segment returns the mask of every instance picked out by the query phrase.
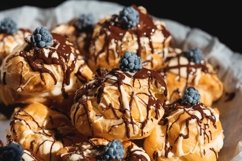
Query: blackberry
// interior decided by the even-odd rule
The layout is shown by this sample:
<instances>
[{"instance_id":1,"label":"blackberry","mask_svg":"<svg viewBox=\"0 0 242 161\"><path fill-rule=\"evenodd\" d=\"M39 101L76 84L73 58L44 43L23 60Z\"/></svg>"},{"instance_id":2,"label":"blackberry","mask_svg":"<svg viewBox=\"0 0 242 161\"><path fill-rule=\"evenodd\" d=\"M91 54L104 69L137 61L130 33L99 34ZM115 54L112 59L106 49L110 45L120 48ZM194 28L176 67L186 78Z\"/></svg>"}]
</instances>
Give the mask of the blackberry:
<instances>
[{"instance_id":1,"label":"blackberry","mask_svg":"<svg viewBox=\"0 0 242 161\"><path fill-rule=\"evenodd\" d=\"M134 72L140 70L142 67L142 65L140 57L139 57L134 53L130 52L126 52L124 56L121 58L120 63L120 69L124 71Z\"/></svg>"}]
</instances>

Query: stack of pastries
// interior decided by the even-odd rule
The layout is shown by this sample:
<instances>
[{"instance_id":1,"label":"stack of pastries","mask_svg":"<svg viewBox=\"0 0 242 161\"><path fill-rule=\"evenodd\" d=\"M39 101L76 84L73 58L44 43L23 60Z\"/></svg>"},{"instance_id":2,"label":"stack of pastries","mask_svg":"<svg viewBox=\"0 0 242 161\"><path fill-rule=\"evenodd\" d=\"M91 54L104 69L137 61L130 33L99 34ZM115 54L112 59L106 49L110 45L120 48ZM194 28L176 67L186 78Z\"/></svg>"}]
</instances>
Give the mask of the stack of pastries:
<instances>
[{"instance_id":1,"label":"stack of pastries","mask_svg":"<svg viewBox=\"0 0 242 161\"><path fill-rule=\"evenodd\" d=\"M2 112L11 107L15 107L11 119L8 142L5 146L0 141L0 160L29 161L120 161L214 161L218 160L218 153L223 146L224 137L218 109L212 106L214 101L218 100L223 93L223 85L218 77L214 68L203 57L202 51L196 48L185 51L171 46L172 36L162 21L153 19L143 7L131 6L125 8L118 13L102 19L94 23L92 15L82 15L49 30L44 27L39 27L32 31L25 29L18 29L15 22L8 18L0 21L0 107Z\"/></svg>"}]
</instances>

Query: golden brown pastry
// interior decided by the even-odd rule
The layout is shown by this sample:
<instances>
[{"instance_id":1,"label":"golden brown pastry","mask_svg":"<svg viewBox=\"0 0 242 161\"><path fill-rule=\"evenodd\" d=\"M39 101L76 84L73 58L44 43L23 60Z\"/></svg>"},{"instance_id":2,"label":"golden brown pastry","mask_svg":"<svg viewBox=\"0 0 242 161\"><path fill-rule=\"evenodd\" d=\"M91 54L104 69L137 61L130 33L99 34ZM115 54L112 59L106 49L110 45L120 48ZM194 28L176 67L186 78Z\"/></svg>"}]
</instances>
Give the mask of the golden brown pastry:
<instances>
[{"instance_id":1,"label":"golden brown pastry","mask_svg":"<svg viewBox=\"0 0 242 161\"><path fill-rule=\"evenodd\" d=\"M75 129L71 124L67 116L58 112L52 110L43 105L38 103L34 103L22 109L15 113L12 119L11 124L11 135L12 139L20 144L26 150L30 151L34 155L41 160L48 161L55 161L56 157L55 155L59 150L65 146L68 146L83 140L83 138Z\"/></svg>"},{"instance_id":2,"label":"golden brown pastry","mask_svg":"<svg viewBox=\"0 0 242 161\"><path fill-rule=\"evenodd\" d=\"M198 103L193 105L183 104L181 100L165 106L165 115L161 120L158 126L154 129L149 137L145 139L144 146L145 151L147 152L153 161L216 161L218 158L218 153L221 149L223 145L223 137L224 139L223 131L219 117L219 113L217 109L213 109L202 104L203 103Z\"/></svg>"},{"instance_id":3,"label":"golden brown pastry","mask_svg":"<svg viewBox=\"0 0 242 161\"><path fill-rule=\"evenodd\" d=\"M89 48L88 64L94 71L98 68L104 68L110 70L117 67L120 59L126 51L137 53L145 63L145 67L151 69L160 69L160 63L163 59L163 58L167 53L167 47L169 46L171 38L170 34L167 30L163 22L153 20L151 16L147 12L145 8L133 6L124 8L119 14L115 14L109 17L107 17L101 20L95 25L93 30L92 41Z\"/></svg>"},{"instance_id":4,"label":"golden brown pastry","mask_svg":"<svg viewBox=\"0 0 242 161\"><path fill-rule=\"evenodd\" d=\"M94 21L93 19L94 19L92 15L90 14L83 14L69 21L69 22L58 25L52 29L52 32L55 33L68 37L66 38L75 45L79 50L81 54L81 55L85 55L87 53L89 44L90 44L90 40L92 33Z\"/></svg>"},{"instance_id":5,"label":"golden brown pastry","mask_svg":"<svg viewBox=\"0 0 242 161\"><path fill-rule=\"evenodd\" d=\"M14 48L23 44L24 44L24 41L25 37L30 35L30 30L21 28L17 29L17 24L10 18L4 18L4 19L0 21L0 65L5 57L13 52Z\"/></svg>"},{"instance_id":6,"label":"golden brown pastry","mask_svg":"<svg viewBox=\"0 0 242 161\"><path fill-rule=\"evenodd\" d=\"M61 102L69 96L74 94L76 90L79 86L93 78L93 74L89 67L85 63L83 58L70 42L63 36L56 34L51 34L43 28L37 28L28 41L18 48L4 60L0 70L1 70L1 75L0 77L2 86L0 89L0 100L5 104L9 104L21 102L41 102L45 103L48 101L52 101ZM38 36L40 31L46 32L52 41L48 42L38 41L33 39ZM37 45L47 45L51 45L42 47Z\"/></svg>"},{"instance_id":7,"label":"golden brown pastry","mask_svg":"<svg viewBox=\"0 0 242 161\"><path fill-rule=\"evenodd\" d=\"M11 34L0 33L0 66L1 64L1 63L5 57L13 52L14 48L20 45L24 44L24 38L30 35L30 31L25 29L20 29L16 32L17 33Z\"/></svg>"},{"instance_id":8,"label":"golden brown pastry","mask_svg":"<svg viewBox=\"0 0 242 161\"><path fill-rule=\"evenodd\" d=\"M84 135L88 136L103 137L107 139L119 139L123 140L132 139L139 139L148 136L153 128L157 125L158 121L163 115L163 106L166 96L166 86L163 77L157 72L143 68L143 69L133 73L129 72L124 72L118 69L115 69L111 71L105 76L97 78L78 90L76 95L75 102L71 109L71 117L73 125Z\"/></svg>"},{"instance_id":9,"label":"golden brown pastry","mask_svg":"<svg viewBox=\"0 0 242 161\"><path fill-rule=\"evenodd\" d=\"M57 154L61 157L61 161L112 161L116 160L125 161L150 161L150 159L143 149L137 146L133 143L129 141L127 141L121 142L117 140L111 141L99 138L93 138L89 140L84 142L78 143L72 146L62 148ZM113 154L111 149L113 149Z\"/></svg>"},{"instance_id":10,"label":"golden brown pastry","mask_svg":"<svg viewBox=\"0 0 242 161\"><path fill-rule=\"evenodd\" d=\"M199 92L201 96L201 102L207 106L211 106L213 102L217 100L222 96L223 92L223 85L219 78L218 78L217 74L211 65L201 58L201 54L199 49L193 49L187 52L183 52L178 49L170 49L168 57L164 61L163 67L161 68L161 72L165 74L167 84L168 94L168 101L172 102L180 98L184 92L184 89L189 86L195 87ZM187 55L190 53L195 55Z\"/></svg>"}]
</instances>

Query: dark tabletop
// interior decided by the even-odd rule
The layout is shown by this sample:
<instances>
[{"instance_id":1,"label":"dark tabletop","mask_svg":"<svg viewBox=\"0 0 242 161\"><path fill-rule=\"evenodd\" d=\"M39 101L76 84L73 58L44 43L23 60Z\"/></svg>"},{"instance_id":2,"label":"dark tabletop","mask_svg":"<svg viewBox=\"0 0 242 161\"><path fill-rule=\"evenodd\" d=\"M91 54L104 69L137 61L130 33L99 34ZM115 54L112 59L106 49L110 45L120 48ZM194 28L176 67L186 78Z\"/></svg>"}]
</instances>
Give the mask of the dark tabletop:
<instances>
[{"instance_id":1,"label":"dark tabletop","mask_svg":"<svg viewBox=\"0 0 242 161\"><path fill-rule=\"evenodd\" d=\"M196 27L201 29L219 38L219 40L229 46L232 50L237 51L242 53L242 40L240 40L242 36L242 15L241 10L237 9L240 5L232 1L228 3L228 0L224 5L220 0L218 5L212 5L209 3L201 0L197 1L190 2L184 1L166 0L129 0L111 1L109 0L107 1L119 3L123 5L130 5L134 4L138 5L142 5L147 8L149 12L153 15L157 17L166 18L174 20L191 27ZM4 10L24 5L28 5L35 6L43 8L54 7L63 2L65 0L52 0L48 1L44 0L25 1L7 0L6 3L0 5L0 10Z\"/></svg>"}]
</instances>

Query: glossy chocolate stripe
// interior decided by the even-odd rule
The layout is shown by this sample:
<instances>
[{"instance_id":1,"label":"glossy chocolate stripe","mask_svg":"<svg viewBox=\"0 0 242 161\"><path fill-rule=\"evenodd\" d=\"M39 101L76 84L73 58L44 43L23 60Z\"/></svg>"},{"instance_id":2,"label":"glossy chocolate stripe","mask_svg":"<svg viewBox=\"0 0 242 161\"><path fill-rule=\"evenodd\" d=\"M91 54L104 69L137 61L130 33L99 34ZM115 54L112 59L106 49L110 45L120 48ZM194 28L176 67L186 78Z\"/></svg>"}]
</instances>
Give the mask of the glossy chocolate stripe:
<instances>
[{"instance_id":1,"label":"glossy chocolate stripe","mask_svg":"<svg viewBox=\"0 0 242 161\"><path fill-rule=\"evenodd\" d=\"M43 48L32 47L30 44L22 51L20 52L20 56L22 56L28 63L32 70L40 73L41 77L41 78L44 82L43 74L46 73L50 74L50 75L53 79L56 85L57 79L54 73L45 67L44 65L59 65L61 68L63 72L63 76L62 89L63 96L67 96L67 94L65 91L65 85L69 85L70 83L70 76L71 74L74 70L76 62L77 57L76 53L73 53L72 47L71 43L68 43L65 37L58 34L53 33L54 45L51 47L47 49L50 50L47 56L45 53L45 49ZM70 63L71 54L73 54L74 58ZM33 50L33 55L29 54L28 52L30 51ZM58 55L58 57L53 57L54 53Z\"/></svg>"},{"instance_id":2,"label":"glossy chocolate stripe","mask_svg":"<svg viewBox=\"0 0 242 161\"><path fill-rule=\"evenodd\" d=\"M165 114L163 118L161 120L159 124L162 126L166 126L165 145L165 157L168 157L168 153L172 150L172 146L169 145L169 132L173 125L179 121L180 117L185 114L189 115L190 116L186 119L184 121L186 129L186 134L180 133L175 140L175 143L177 143L179 138L181 137L184 139L188 139L190 136L190 130L189 125L191 120L196 120L196 123L200 130L199 131L199 135L203 135L204 142L209 142L213 139L211 133L210 129L209 131L210 125L206 123L201 122L205 119L211 121L214 128L218 128L216 126L216 122L217 120L214 114L211 110L200 103L192 106L190 105L184 105L180 103L180 100L179 100L175 102L174 103L165 105ZM168 117L172 115L178 111L178 110L182 110L177 117L175 121L171 122L168 121ZM200 118L194 114L191 113L195 111L198 112L201 116L201 118ZM208 111L210 113L208 113L204 111ZM156 156L156 153L152 155Z\"/></svg>"},{"instance_id":3,"label":"glossy chocolate stripe","mask_svg":"<svg viewBox=\"0 0 242 161\"><path fill-rule=\"evenodd\" d=\"M150 110L154 107L155 111L155 119L161 118L159 110L162 108L164 101L160 100L153 96L150 90L152 85L154 85L158 88L164 88L164 95L166 95L166 84L162 75L157 72L143 68L135 73L133 74L127 72L123 72L117 69L114 69L105 76L96 78L93 82L89 83L77 91L75 101L79 104L77 108L83 107L87 113L88 109L85 99L93 96L97 98L97 103L100 103L103 95L105 86L105 82L109 82L113 86L117 87L119 94L118 100L120 104L118 109L114 108L110 103L106 109L111 109L115 118L120 119L120 115L117 114L121 112L121 117L123 121L120 125L123 124L125 125L125 130L127 138L131 138L131 132L130 128L135 129L136 124L133 117L131 113L132 107L132 102L134 102L134 97L141 94L145 94L148 98L147 102L143 102L146 108L146 115L144 121L140 122L142 131L142 135L144 135L143 130L148 123ZM126 109L123 104L122 86L125 85L132 88L132 84L125 83L124 81L126 77L131 78L134 85L134 81L138 81L144 79L148 79L148 93L136 93L137 94L131 93L130 96L129 105L129 109ZM77 116L78 109L75 109L74 114L74 124L76 124L76 120L81 116ZM113 125L109 130L111 132L112 128L115 128L116 125ZM92 126L89 120L88 120L90 128ZM129 118L126 118L126 114L128 114ZM96 92L92 91L94 88ZM88 113L87 114L88 117Z\"/></svg>"}]
</instances>

